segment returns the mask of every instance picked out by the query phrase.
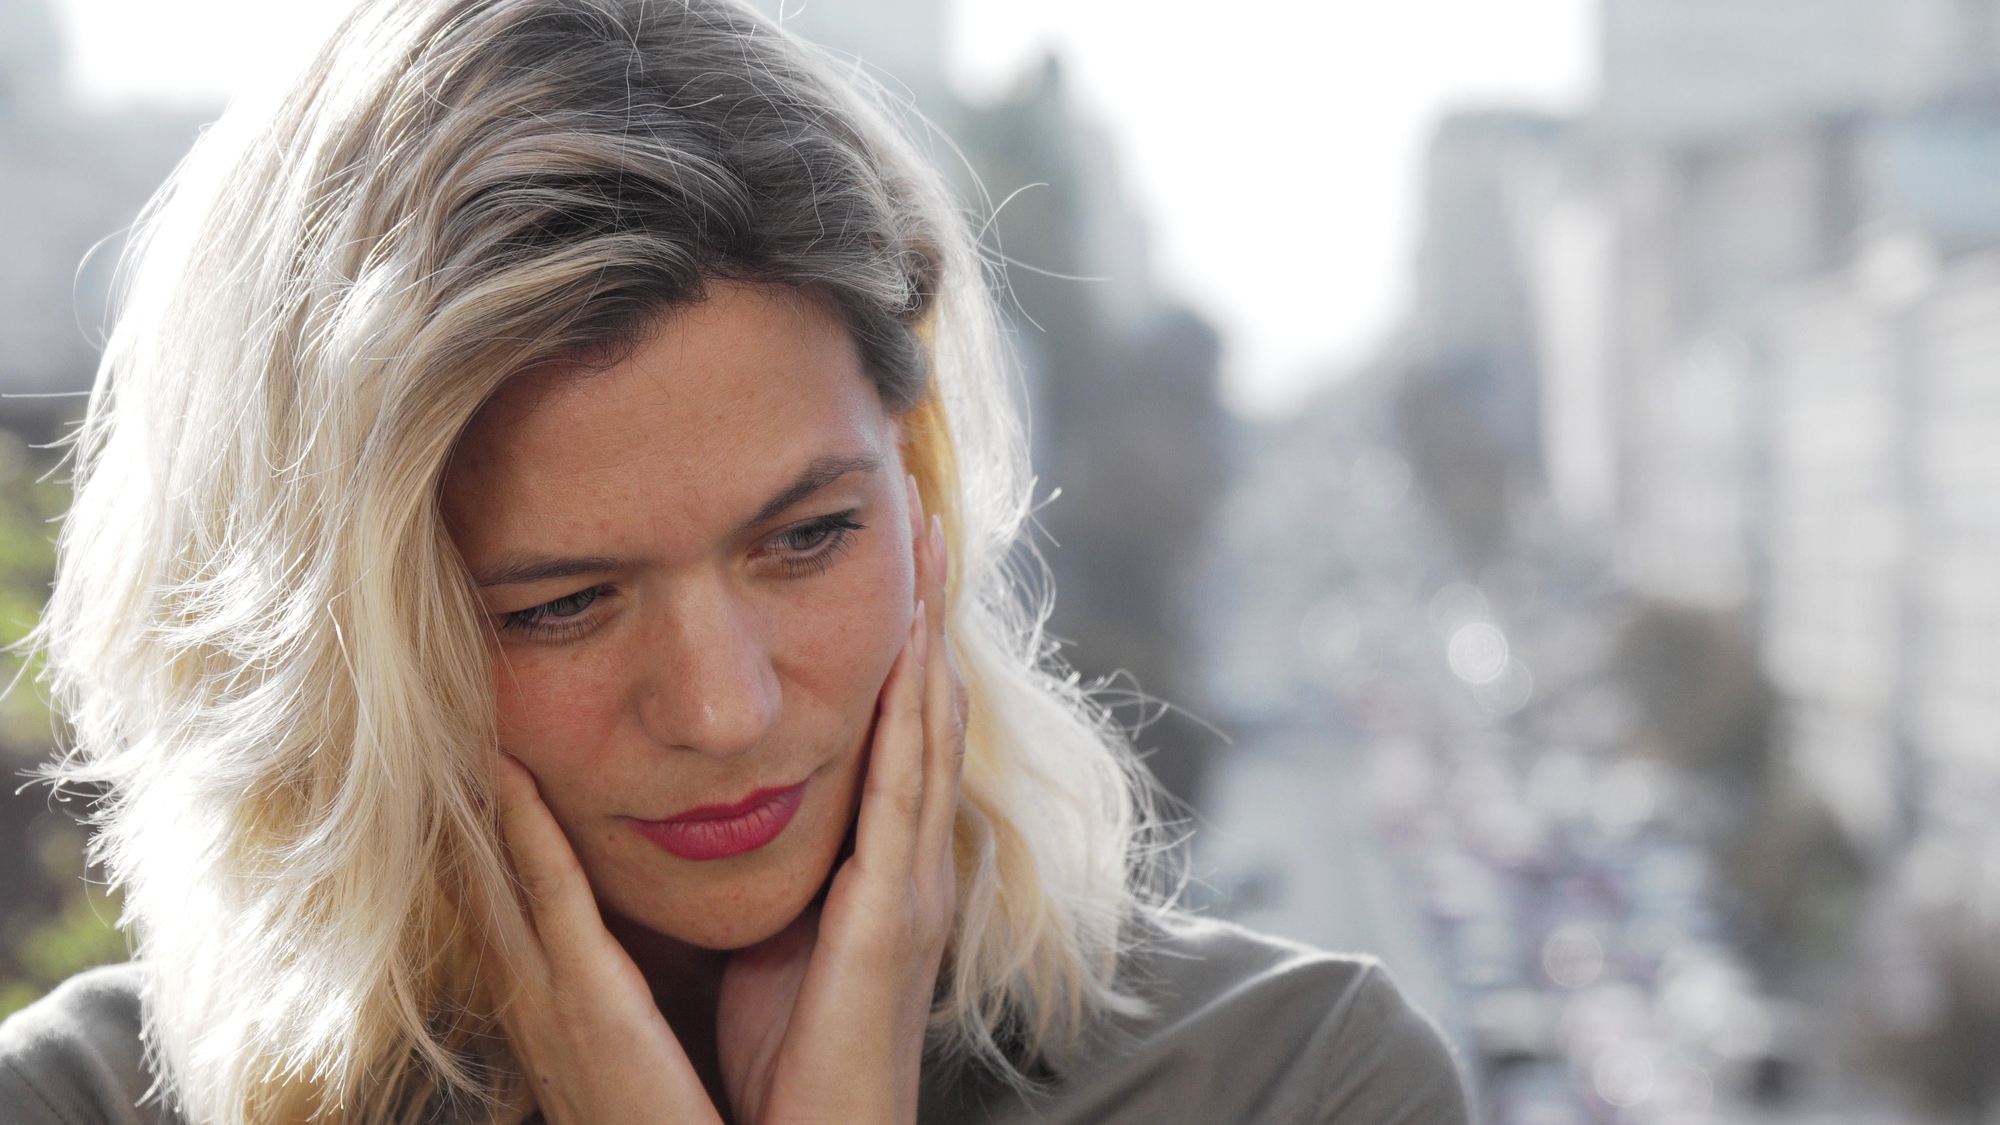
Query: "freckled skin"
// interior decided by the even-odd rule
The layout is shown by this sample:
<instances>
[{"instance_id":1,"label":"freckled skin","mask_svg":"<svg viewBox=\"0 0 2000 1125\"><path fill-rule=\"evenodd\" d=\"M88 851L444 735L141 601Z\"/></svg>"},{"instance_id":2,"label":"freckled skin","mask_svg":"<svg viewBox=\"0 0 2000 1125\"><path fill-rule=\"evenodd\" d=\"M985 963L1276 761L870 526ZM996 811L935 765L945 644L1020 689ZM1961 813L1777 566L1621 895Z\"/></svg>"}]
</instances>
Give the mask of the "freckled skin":
<instances>
[{"instance_id":1,"label":"freckled skin","mask_svg":"<svg viewBox=\"0 0 2000 1125\"><path fill-rule=\"evenodd\" d=\"M637 927L704 950L736 949L769 939L799 915L827 879L852 819L878 694L911 626L914 579L906 493L895 421L887 415L843 327L817 303L770 287L718 285L708 302L664 316L648 339L611 369L537 371L509 381L471 424L446 475L442 507L451 536L475 577L523 555L604 560L608 565L580 575L481 587L481 596L498 629L492 641L501 745L527 766L580 861L614 931ZM634 820L658 819L809 780L797 817L773 843L744 855L701 862L674 857L636 832ZM873 459L878 469L849 472L766 520L743 526L817 458ZM856 524L843 549L808 567L787 531L850 509ZM507 616L599 588L586 610L559 621L574 633L542 636L515 626Z\"/></svg>"}]
</instances>

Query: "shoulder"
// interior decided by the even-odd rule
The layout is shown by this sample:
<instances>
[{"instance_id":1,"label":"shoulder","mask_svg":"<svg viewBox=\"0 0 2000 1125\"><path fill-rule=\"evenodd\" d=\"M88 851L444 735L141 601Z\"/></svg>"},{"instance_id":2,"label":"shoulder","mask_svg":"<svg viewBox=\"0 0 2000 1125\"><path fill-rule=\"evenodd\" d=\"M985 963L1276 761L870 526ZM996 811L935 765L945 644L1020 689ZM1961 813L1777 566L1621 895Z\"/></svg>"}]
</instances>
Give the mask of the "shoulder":
<instances>
[{"instance_id":1,"label":"shoulder","mask_svg":"<svg viewBox=\"0 0 2000 1125\"><path fill-rule=\"evenodd\" d=\"M155 1103L140 1104L151 1084L141 1037L141 996L144 978L140 965L126 964L93 969L73 977L45 997L0 1023L0 1125L165 1125L174 1120Z\"/></svg>"},{"instance_id":2,"label":"shoulder","mask_svg":"<svg viewBox=\"0 0 2000 1125\"><path fill-rule=\"evenodd\" d=\"M1189 1072L1169 1083L1185 1093L1213 1099L1242 1113L1238 1120L1313 1122L1337 1120L1350 1125L1457 1125L1467 1118L1458 1065L1437 1026L1408 1002L1377 959L1329 953L1215 920L1181 916L1165 920L1156 942L1133 959L1132 986L1155 1010L1133 1026L1138 1054Z\"/></svg>"},{"instance_id":3,"label":"shoulder","mask_svg":"<svg viewBox=\"0 0 2000 1125\"><path fill-rule=\"evenodd\" d=\"M1000 1098L1006 1109L989 1100L984 1120L1094 1123L1254 1122L1278 1125L1336 1122L1346 1125L1464 1125L1469 1115L1457 1063L1437 1027L1407 1002L1380 963L1369 957L1331 954L1210 919L1176 916L1163 920L1153 936L1125 959L1127 986L1146 1010L1116 1019L1074 1056L1053 1061L1057 1080L1045 1093L1029 1099Z\"/></svg>"}]
</instances>

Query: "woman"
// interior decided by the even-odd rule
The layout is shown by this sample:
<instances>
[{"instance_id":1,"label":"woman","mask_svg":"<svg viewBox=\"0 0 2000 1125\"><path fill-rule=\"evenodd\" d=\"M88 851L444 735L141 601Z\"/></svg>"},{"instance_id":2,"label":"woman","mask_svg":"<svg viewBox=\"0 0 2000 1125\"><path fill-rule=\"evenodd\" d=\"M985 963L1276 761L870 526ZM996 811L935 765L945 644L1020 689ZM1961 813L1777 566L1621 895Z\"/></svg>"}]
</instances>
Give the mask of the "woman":
<instances>
[{"instance_id":1,"label":"woman","mask_svg":"<svg viewBox=\"0 0 2000 1125\"><path fill-rule=\"evenodd\" d=\"M41 1122L783 1121L1462 1121L1464 1105L1447 1051L1377 969L1174 914L1153 890L1151 824L1130 756L1075 684L1056 675L1007 568L1028 490L977 257L942 188L868 100L806 50L732 0L376 0L353 17L279 106L230 111L148 213L76 460L78 491L41 640L75 742L57 777L106 787L98 852L124 893L136 961L77 978L0 1029L0 1119Z\"/></svg>"}]
</instances>

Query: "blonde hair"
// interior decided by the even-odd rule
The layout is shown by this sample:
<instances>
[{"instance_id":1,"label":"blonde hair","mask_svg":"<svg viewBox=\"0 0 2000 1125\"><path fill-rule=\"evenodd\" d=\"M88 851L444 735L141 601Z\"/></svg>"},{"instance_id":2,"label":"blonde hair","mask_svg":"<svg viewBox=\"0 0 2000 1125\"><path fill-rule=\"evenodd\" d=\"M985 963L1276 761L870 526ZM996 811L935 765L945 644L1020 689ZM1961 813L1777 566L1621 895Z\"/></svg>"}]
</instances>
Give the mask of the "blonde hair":
<instances>
[{"instance_id":1,"label":"blonde hair","mask_svg":"<svg viewBox=\"0 0 2000 1125\"><path fill-rule=\"evenodd\" d=\"M718 278L809 289L844 317L904 435L926 507L943 515L956 567L948 627L972 700L957 843L960 909L935 1012L935 1045L1003 1070L1064 1047L1107 1010L1132 1010L1114 971L1122 943L1149 908L1146 791L1124 745L1074 681L1056 671L1013 565L1030 486L993 307L967 225L874 96L735 0L377 0L352 16L287 97L265 110L232 107L152 204L136 238L121 309L74 453L77 489L39 642L73 741L54 776L105 788L98 843L148 974L147 1035L166 1092L193 1122L385 1122L517 1116L527 1105L485 981L494 951L526 939L487 797L493 751L491 671L470 586L436 511L437 484L460 432L503 379L543 361L629 344L645 317L694 301Z\"/></svg>"}]
</instances>

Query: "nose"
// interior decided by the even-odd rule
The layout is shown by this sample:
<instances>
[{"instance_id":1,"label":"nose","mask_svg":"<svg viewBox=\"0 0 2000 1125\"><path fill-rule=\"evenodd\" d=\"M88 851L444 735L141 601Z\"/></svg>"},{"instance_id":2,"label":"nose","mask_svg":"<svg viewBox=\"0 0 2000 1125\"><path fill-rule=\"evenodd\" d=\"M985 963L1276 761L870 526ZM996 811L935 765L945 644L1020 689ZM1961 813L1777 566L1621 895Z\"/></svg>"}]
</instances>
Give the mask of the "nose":
<instances>
[{"instance_id":1,"label":"nose","mask_svg":"<svg viewBox=\"0 0 2000 1125\"><path fill-rule=\"evenodd\" d=\"M649 666L641 683L637 708L642 727L656 743L722 758L745 753L760 744L778 716L781 696L766 632L753 609L720 582L707 582L680 591L665 607L652 631Z\"/></svg>"}]
</instances>

